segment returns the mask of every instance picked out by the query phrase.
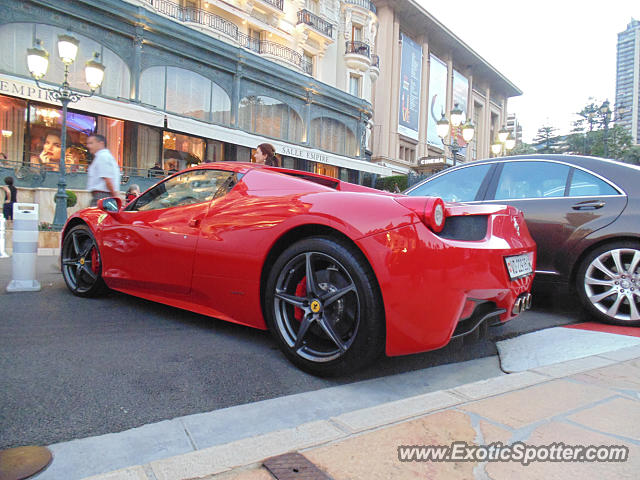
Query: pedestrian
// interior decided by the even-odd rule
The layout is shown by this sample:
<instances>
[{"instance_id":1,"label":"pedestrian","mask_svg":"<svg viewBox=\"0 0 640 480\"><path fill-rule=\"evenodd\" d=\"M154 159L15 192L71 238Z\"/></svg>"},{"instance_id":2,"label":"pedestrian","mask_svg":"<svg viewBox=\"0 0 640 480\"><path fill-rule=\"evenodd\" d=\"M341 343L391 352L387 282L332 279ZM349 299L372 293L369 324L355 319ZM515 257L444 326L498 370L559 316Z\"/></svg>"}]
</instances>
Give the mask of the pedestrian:
<instances>
[{"instance_id":1,"label":"pedestrian","mask_svg":"<svg viewBox=\"0 0 640 480\"><path fill-rule=\"evenodd\" d=\"M275 149L273 145L267 143L263 143L258 146L255 152L254 156L256 163L265 165L278 167L279 163L278 159L275 155Z\"/></svg>"},{"instance_id":2,"label":"pedestrian","mask_svg":"<svg viewBox=\"0 0 640 480\"><path fill-rule=\"evenodd\" d=\"M160 164L157 160L153 167L151 167L148 171L148 177L155 177L164 176L165 174L164 170Z\"/></svg>"},{"instance_id":3,"label":"pedestrian","mask_svg":"<svg viewBox=\"0 0 640 480\"><path fill-rule=\"evenodd\" d=\"M17 190L14 184L14 178L9 176L4 178L5 186L1 187L4 194L3 210L3 214L4 218L8 221L13 221L13 206L17 199Z\"/></svg>"},{"instance_id":4,"label":"pedestrian","mask_svg":"<svg viewBox=\"0 0 640 480\"><path fill-rule=\"evenodd\" d=\"M94 157L87 171L87 188L91 193L92 198L90 206L96 206L99 199L119 196L120 182L120 169L114 157L106 147L106 139L103 135L97 134L93 134L88 137L87 144L87 149Z\"/></svg>"},{"instance_id":5,"label":"pedestrian","mask_svg":"<svg viewBox=\"0 0 640 480\"><path fill-rule=\"evenodd\" d=\"M129 203L140 195L140 189L138 185L136 184L131 184L128 189L125 197L126 203Z\"/></svg>"}]
</instances>

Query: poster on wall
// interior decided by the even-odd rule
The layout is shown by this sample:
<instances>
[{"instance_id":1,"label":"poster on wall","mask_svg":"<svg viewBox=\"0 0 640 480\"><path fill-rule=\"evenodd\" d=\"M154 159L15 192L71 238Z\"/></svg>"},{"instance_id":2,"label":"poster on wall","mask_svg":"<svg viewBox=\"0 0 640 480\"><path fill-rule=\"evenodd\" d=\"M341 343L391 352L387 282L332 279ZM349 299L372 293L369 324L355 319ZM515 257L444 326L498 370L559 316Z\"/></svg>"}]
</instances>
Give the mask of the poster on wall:
<instances>
[{"instance_id":1,"label":"poster on wall","mask_svg":"<svg viewBox=\"0 0 640 480\"><path fill-rule=\"evenodd\" d=\"M468 79L454 69L453 74L453 106L457 104L464 114L465 123L467 118L469 118L468 105L468 99L469 83ZM462 135L462 132L460 128L457 137L457 141L459 145L467 145ZM460 155L466 155L466 148L462 148L459 152Z\"/></svg>"},{"instance_id":2,"label":"poster on wall","mask_svg":"<svg viewBox=\"0 0 640 480\"><path fill-rule=\"evenodd\" d=\"M429 85L429 109L427 121L427 144L440 148L444 148L442 140L437 133L437 123L441 118L446 109L447 77L447 67L446 63L442 61L431 53L430 58Z\"/></svg>"},{"instance_id":3,"label":"poster on wall","mask_svg":"<svg viewBox=\"0 0 640 480\"><path fill-rule=\"evenodd\" d=\"M422 47L405 35L401 33L402 45L399 102L399 108L398 131L401 134L413 139L418 140L419 119L420 111L420 98L422 67Z\"/></svg>"}]
</instances>

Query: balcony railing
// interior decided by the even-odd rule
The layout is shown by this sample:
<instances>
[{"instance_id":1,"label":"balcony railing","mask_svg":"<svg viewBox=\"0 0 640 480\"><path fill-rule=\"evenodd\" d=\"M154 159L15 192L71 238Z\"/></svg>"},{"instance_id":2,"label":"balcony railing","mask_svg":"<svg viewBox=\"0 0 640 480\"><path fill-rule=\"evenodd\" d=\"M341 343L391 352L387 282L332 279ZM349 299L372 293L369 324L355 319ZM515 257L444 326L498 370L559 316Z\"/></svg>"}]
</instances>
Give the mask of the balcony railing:
<instances>
[{"instance_id":1,"label":"balcony railing","mask_svg":"<svg viewBox=\"0 0 640 480\"><path fill-rule=\"evenodd\" d=\"M317 31L333 39L333 25L325 20L319 17L306 9L301 9L303 10L298 11L298 24L303 23L308 25L312 27Z\"/></svg>"},{"instance_id":2,"label":"balcony railing","mask_svg":"<svg viewBox=\"0 0 640 480\"><path fill-rule=\"evenodd\" d=\"M173 1L169 0L144 0L158 12L180 21L197 23L209 27L226 35L236 41L243 47L259 53L263 53L279 57L296 66L308 74L312 75L312 64L300 53L286 46L276 43L253 38L241 32L236 24L210 12L194 7L182 7ZM283 0L262 0L277 7L282 8Z\"/></svg>"},{"instance_id":3,"label":"balcony railing","mask_svg":"<svg viewBox=\"0 0 640 480\"><path fill-rule=\"evenodd\" d=\"M378 55L374 54L371 56L372 62L371 66L379 69L380 60Z\"/></svg>"},{"instance_id":4,"label":"balcony railing","mask_svg":"<svg viewBox=\"0 0 640 480\"><path fill-rule=\"evenodd\" d=\"M342 0L346 3L356 5L365 9L368 9L374 13L378 13L377 12L376 8L372 1L368 0Z\"/></svg>"},{"instance_id":5,"label":"balcony railing","mask_svg":"<svg viewBox=\"0 0 640 480\"><path fill-rule=\"evenodd\" d=\"M285 0L260 0L263 2L269 4L278 9L282 11L283 11L283 1Z\"/></svg>"},{"instance_id":6,"label":"balcony railing","mask_svg":"<svg viewBox=\"0 0 640 480\"><path fill-rule=\"evenodd\" d=\"M357 54L365 56L369 58L370 56L370 47L367 43L359 41L346 41L346 49L345 54Z\"/></svg>"},{"instance_id":7,"label":"balcony railing","mask_svg":"<svg viewBox=\"0 0 640 480\"><path fill-rule=\"evenodd\" d=\"M253 51L260 54L265 54L275 56L281 58L290 63L295 65L305 72L311 75L312 73L312 64L300 53L284 45L274 42L254 38L242 33L238 33L238 41L240 45Z\"/></svg>"}]
</instances>

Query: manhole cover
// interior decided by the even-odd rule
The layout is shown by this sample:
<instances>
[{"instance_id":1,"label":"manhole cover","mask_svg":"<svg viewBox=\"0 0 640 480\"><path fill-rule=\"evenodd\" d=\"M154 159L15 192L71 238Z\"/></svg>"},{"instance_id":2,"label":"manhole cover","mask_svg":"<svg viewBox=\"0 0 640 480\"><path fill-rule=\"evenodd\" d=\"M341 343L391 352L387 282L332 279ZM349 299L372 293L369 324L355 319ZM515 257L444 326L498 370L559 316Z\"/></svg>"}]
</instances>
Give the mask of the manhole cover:
<instances>
[{"instance_id":1,"label":"manhole cover","mask_svg":"<svg viewBox=\"0 0 640 480\"><path fill-rule=\"evenodd\" d=\"M51 453L47 448L36 446L24 446L0 451L0 480L19 480L27 478L33 475L48 466L52 459Z\"/></svg>"},{"instance_id":2,"label":"manhole cover","mask_svg":"<svg viewBox=\"0 0 640 480\"><path fill-rule=\"evenodd\" d=\"M298 453L289 453L272 457L262 463L277 480L334 480L322 471L314 464L309 461L306 457Z\"/></svg>"}]
</instances>

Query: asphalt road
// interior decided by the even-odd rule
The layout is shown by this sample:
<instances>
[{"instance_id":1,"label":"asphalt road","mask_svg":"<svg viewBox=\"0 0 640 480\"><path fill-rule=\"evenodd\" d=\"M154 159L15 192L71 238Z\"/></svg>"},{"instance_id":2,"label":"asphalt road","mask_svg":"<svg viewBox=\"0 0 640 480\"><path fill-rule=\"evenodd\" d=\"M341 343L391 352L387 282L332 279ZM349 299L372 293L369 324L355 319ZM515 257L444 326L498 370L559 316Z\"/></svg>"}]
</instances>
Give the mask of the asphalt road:
<instances>
[{"instance_id":1,"label":"asphalt road","mask_svg":"<svg viewBox=\"0 0 640 480\"><path fill-rule=\"evenodd\" d=\"M491 328L488 337L471 344L451 346L434 352L395 358L383 358L367 369L351 376L337 379L320 379L301 372L285 359L266 332L258 331L117 293L98 299L80 299L67 292L55 257L38 257L38 278L43 287L41 292L6 294L5 289L11 277L11 259L0 259L0 449L31 444L45 445L68 440L124 430L152 422L342 384L496 354L495 340L551 326L584 320L573 302L560 297L536 296L534 309L504 326Z\"/></svg>"}]
</instances>

